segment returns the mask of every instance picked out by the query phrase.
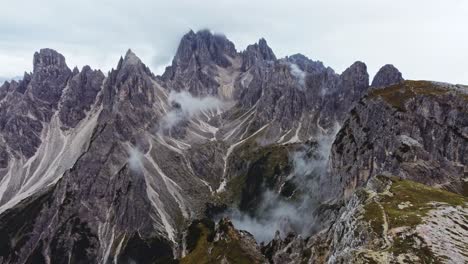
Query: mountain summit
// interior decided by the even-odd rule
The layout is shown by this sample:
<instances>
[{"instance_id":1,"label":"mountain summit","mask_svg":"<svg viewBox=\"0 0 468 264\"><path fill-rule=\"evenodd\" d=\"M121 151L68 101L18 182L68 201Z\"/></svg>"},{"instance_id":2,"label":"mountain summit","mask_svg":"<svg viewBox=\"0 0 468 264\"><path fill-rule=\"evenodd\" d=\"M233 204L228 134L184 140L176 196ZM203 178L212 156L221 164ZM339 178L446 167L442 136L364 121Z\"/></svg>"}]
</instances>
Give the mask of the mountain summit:
<instances>
[{"instance_id":1,"label":"mountain summit","mask_svg":"<svg viewBox=\"0 0 468 264\"><path fill-rule=\"evenodd\" d=\"M341 74L300 54L278 59L263 38L240 53L226 36L203 30L188 33L182 38L172 63L161 76L157 76L129 49L107 76L88 66L70 71L62 54L50 49L43 49L33 55L34 70L19 81L6 82L0 88L0 263L293 263L394 262L403 261L429 263L452 259L457 263L466 262L467 213L466 180L468 171L467 90L465 86L421 81L406 81L393 65L385 65L370 84L367 66L362 62L355 62Z\"/></svg>"}]
</instances>

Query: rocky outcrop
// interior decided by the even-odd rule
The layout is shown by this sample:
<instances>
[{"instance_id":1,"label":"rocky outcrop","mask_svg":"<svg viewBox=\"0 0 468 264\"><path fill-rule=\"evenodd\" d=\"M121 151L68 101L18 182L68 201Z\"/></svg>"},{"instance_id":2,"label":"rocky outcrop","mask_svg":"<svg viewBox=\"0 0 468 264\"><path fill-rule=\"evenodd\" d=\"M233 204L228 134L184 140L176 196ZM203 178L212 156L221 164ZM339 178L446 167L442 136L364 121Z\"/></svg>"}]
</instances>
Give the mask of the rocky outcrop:
<instances>
[{"instance_id":1,"label":"rocky outcrop","mask_svg":"<svg viewBox=\"0 0 468 264\"><path fill-rule=\"evenodd\" d=\"M16 82L8 83L2 86L1 93L3 98L0 107L0 131L2 134L3 140L10 151L12 155L23 156L28 158L34 155L41 142L40 137L43 127L43 122L49 122L58 106L59 101L71 75L71 70L67 67L64 57L60 54L53 50L48 49L44 49L34 55L34 59L33 64L34 70L32 74L25 74L24 79L18 83Z\"/></svg>"},{"instance_id":2,"label":"rocky outcrop","mask_svg":"<svg viewBox=\"0 0 468 264\"><path fill-rule=\"evenodd\" d=\"M265 39L261 38L258 43L248 46L245 51L242 52L242 58L243 60L241 69L246 72L251 66L255 65L264 61L275 61L276 57L272 49L268 45Z\"/></svg>"},{"instance_id":3,"label":"rocky outcrop","mask_svg":"<svg viewBox=\"0 0 468 264\"><path fill-rule=\"evenodd\" d=\"M380 88L389 86L403 82L404 80L402 76L402 73L394 66L390 64L388 64L379 69L372 82L371 86L375 88Z\"/></svg>"},{"instance_id":4,"label":"rocky outcrop","mask_svg":"<svg viewBox=\"0 0 468 264\"><path fill-rule=\"evenodd\" d=\"M38 99L49 104L54 107L57 107L58 102L61 98L62 92L66 84L72 73L65 63L65 59L62 55L55 51L50 49L43 49L39 52L34 54L33 67L33 75L27 91L26 92L32 95L33 99Z\"/></svg>"},{"instance_id":5,"label":"rocky outcrop","mask_svg":"<svg viewBox=\"0 0 468 264\"><path fill-rule=\"evenodd\" d=\"M76 127L71 125L61 132L57 115L47 128L52 137L42 142L38 159L51 159L52 163L45 160L41 166L28 168L28 164L37 162L34 157L25 165L34 175L25 175L24 184L18 191L17 197L48 185L53 187L47 192L47 203L41 202L39 197L31 196L30 201L36 208L28 216L31 220L20 227L29 233L18 243L15 226L7 228L12 218L17 220L24 212L22 202L13 207L8 204L16 201L16 197L3 196L10 199L1 207L6 212L1 216L2 230L9 230L4 237L4 250L1 258L4 263L25 263L32 253L35 259L50 259L55 263L71 262L84 263L106 263L116 259L120 264L135 261L144 263L174 259L179 226L176 221L183 222L184 217L189 217L188 205L180 191L175 178L168 182L154 159L153 141L141 132L154 126L154 120L160 118L163 105L154 106L155 101L159 103L165 92L156 82L154 77L148 69L130 50L119 63L116 70L112 71L104 84L101 97L96 98L101 86L98 81L103 79L102 74L86 68L70 80L60 105L64 121L73 121ZM84 125L76 118L66 102L89 91L94 95L93 101L87 98L78 109L86 115ZM36 174L44 171L43 177L30 185ZM203 188L200 184L185 182L197 189ZM198 192L184 186L184 189L196 196ZM10 177L16 167L11 167L6 177ZM76 86L84 88L79 91ZM191 210L196 211L193 204ZM42 181L45 186L39 186Z\"/></svg>"},{"instance_id":6,"label":"rocky outcrop","mask_svg":"<svg viewBox=\"0 0 468 264\"><path fill-rule=\"evenodd\" d=\"M332 197L350 196L355 188L365 185L368 179L378 174L386 172L407 179L411 179L432 186L440 186L461 193L466 175L468 160L468 138L466 133L468 119L467 94L457 87L438 83L419 81L406 81L406 82L378 90L374 90L353 109L348 119L338 134L333 145L330 164L331 168L331 175L327 184L332 189L337 190L330 193Z\"/></svg>"},{"instance_id":7,"label":"rocky outcrop","mask_svg":"<svg viewBox=\"0 0 468 264\"><path fill-rule=\"evenodd\" d=\"M74 127L82 120L86 117L86 112L90 110L92 105L96 102L97 95L101 90L105 75L100 70L93 70L88 66L84 66L82 71L74 75L69 81L67 90L64 93L64 98L62 101L59 114L60 119L63 124L68 127Z\"/></svg>"},{"instance_id":8,"label":"rocky outcrop","mask_svg":"<svg viewBox=\"0 0 468 264\"><path fill-rule=\"evenodd\" d=\"M302 140L324 133L331 133L337 124L341 124L345 118L346 114L369 88L367 69L364 63L355 63L340 75L335 73L332 69L324 67L322 63L312 61L301 55L295 55L291 57L267 64L259 68L253 67L246 74L250 81L243 84L239 97L239 105L245 109L255 108L253 120L250 125L251 131L259 130L265 123L270 123L267 134L273 140L283 137L283 142Z\"/></svg>"},{"instance_id":9,"label":"rocky outcrop","mask_svg":"<svg viewBox=\"0 0 468 264\"><path fill-rule=\"evenodd\" d=\"M461 263L466 262L467 258L463 252L467 242L462 238L467 235L466 224L466 217L468 213L468 201L466 197L407 180L379 175L371 179L366 186L357 190L343 207L339 210L339 214L333 219L327 228L308 238L292 235L283 239L277 238L261 249L268 257L271 263L373 263L403 263L407 262L418 263ZM439 224L446 226L448 229L440 228Z\"/></svg>"},{"instance_id":10,"label":"rocky outcrop","mask_svg":"<svg viewBox=\"0 0 468 264\"><path fill-rule=\"evenodd\" d=\"M215 227L214 223L208 220L194 222L189 228L187 239L187 255L180 260L180 264L187 263L203 263L207 264L212 263L267 263L262 254L252 235L245 231L240 231L236 230L231 222L227 219L222 218Z\"/></svg>"},{"instance_id":11,"label":"rocky outcrop","mask_svg":"<svg viewBox=\"0 0 468 264\"><path fill-rule=\"evenodd\" d=\"M198 96L207 95L217 95L221 92L218 89L220 85L215 78L217 67L225 68L232 67L236 58L238 55L233 43L228 40L224 35L213 34L208 30L203 30L196 33L191 31L182 38L171 66L168 67L162 76L162 79L169 84L171 88L178 91L183 90L187 90L194 95ZM238 64L233 66L240 67Z\"/></svg>"}]
</instances>

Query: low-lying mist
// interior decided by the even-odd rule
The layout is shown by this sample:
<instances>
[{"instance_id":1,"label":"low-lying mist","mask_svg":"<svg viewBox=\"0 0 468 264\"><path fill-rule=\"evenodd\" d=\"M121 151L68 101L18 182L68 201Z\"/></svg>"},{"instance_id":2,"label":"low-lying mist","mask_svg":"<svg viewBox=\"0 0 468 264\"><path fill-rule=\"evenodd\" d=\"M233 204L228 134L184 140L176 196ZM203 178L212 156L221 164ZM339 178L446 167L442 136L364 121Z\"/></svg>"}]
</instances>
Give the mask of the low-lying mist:
<instances>
[{"instance_id":1,"label":"low-lying mist","mask_svg":"<svg viewBox=\"0 0 468 264\"><path fill-rule=\"evenodd\" d=\"M173 106L173 109L168 112L161 120L159 126L159 131L169 131L175 126L181 122L194 116L202 112L207 111L211 111L219 109L223 107L224 103L217 98L212 96L198 97L193 96L188 92L184 91L178 92L171 91L168 97L168 101L169 105Z\"/></svg>"},{"instance_id":2,"label":"low-lying mist","mask_svg":"<svg viewBox=\"0 0 468 264\"><path fill-rule=\"evenodd\" d=\"M285 197L280 194L280 191L266 189L262 194L261 202L254 214L245 213L237 209L230 210L227 214L232 220L236 228L247 231L254 235L257 242L269 242L274 238L276 231L279 231L281 237L285 237L288 233L292 232L303 236L304 237L311 235L317 228L318 224L314 218L314 210L319 206L319 180L326 172L327 165L332 143L339 128L335 128L332 133L317 138L316 143L309 145L304 145L303 149L293 152L289 154L290 162L293 167L292 173L288 176L287 181L294 183L295 189L291 197Z\"/></svg>"},{"instance_id":3,"label":"low-lying mist","mask_svg":"<svg viewBox=\"0 0 468 264\"><path fill-rule=\"evenodd\" d=\"M305 88L305 83L306 73L302 70L301 70L297 64L291 63L289 65L291 73L297 80L299 84L301 89L303 89L304 86Z\"/></svg>"}]
</instances>

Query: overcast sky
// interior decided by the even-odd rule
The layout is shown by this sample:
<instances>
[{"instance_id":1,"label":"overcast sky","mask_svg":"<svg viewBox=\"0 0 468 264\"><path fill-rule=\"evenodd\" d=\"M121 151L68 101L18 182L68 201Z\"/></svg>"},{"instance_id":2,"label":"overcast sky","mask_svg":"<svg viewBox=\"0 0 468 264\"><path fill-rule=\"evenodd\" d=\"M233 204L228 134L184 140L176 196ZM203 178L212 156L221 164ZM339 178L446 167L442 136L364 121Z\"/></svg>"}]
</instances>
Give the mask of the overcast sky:
<instances>
[{"instance_id":1,"label":"overcast sky","mask_svg":"<svg viewBox=\"0 0 468 264\"><path fill-rule=\"evenodd\" d=\"M425 79L468 84L468 0L293 0L238 0L234 1L220 0L176 0L166 1L144 0L123 1L115 0L82 0L78 1L60 0L0 0L2 4L0 19L0 76L7 77L22 75L24 71L32 71L32 54L41 48L53 48L64 54L70 67L88 65L107 71L116 66L119 58L129 47L157 74L161 73L163 66L170 62L182 35L190 29L197 30L205 28L224 34L235 43L238 50L243 50L247 45L255 42L261 37L265 38L278 57L299 53L320 61L340 72L357 60L365 61L372 76L382 64L391 63L398 67L407 79Z\"/></svg>"}]
</instances>

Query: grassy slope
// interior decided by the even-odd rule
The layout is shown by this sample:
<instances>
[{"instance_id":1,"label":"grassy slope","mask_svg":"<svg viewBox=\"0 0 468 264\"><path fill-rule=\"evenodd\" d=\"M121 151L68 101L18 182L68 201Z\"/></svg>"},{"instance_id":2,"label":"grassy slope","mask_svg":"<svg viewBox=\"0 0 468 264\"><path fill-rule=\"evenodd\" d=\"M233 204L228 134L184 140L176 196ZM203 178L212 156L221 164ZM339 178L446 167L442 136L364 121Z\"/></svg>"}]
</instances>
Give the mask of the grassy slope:
<instances>
[{"instance_id":1,"label":"grassy slope","mask_svg":"<svg viewBox=\"0 0 468 264\"><path fill-rule=\"evenodd\" d=\"M201 264L222 263L223 258L232 264L239 264L260 263L260 260L247 251L242 245L243 242L239 233L233 229L227 226L222 226L219 228L225 228L225 234L227 234L225 238L215 241L213 240L214 230L202 222L200 222L192 229L196 231L192 233L194 243L194 247L192 251L179 261L182 264L188 264L197 263Z\"/></svg>"},{"instance_id":2,"label":"grassy slope","mask_svg":"<svg viewBox=\"0 0 468 264\"><path fill-rule=\"evenodd\" d=\"M377 234L390 235L384 230L396 230L400 229L415 230L416 227L424 222L424 217L432 210L437 209L439 205L458 207L456 206L466 207L468 204L468 198L460 195L407 180L403 180L395 178L387 178L379 176L382 181L391 181L391 186L388 192L380 193L366 202L362 216L364 220L370 224L371 230ZM439 263L441 260L433 255L430 249L424 245L416 245L418 240L421 240L416 233L409 235L397 235L393 237L391 247L383 249L396 257L401 254L406 254L411 253L415 255L425 263Z\"/></svg>"}]
</instances>

